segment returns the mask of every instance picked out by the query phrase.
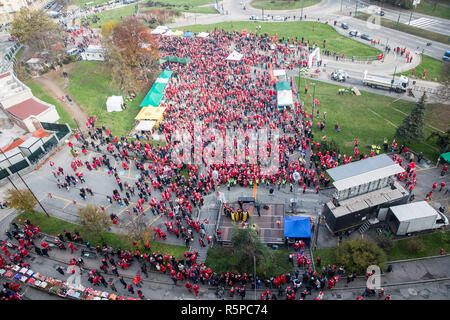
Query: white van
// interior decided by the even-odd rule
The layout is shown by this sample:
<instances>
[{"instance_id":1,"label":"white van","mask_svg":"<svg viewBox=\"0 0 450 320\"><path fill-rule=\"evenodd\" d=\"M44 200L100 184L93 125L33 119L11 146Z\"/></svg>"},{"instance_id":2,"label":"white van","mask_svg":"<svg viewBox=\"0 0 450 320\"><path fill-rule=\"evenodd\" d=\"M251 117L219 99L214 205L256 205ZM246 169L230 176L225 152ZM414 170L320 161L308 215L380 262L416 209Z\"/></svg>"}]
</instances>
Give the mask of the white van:
<instances>
[{"instance_id":1,"label":"white van","mask_svg":"<svg viewBox=\"0 0 450 320\"><path fill-rule=\"evenodd\" d=\"M76 47L66 50L66 53L69 55L78 55L80 52L81 51L77 48Z\"/></svg>"}]
</instances>

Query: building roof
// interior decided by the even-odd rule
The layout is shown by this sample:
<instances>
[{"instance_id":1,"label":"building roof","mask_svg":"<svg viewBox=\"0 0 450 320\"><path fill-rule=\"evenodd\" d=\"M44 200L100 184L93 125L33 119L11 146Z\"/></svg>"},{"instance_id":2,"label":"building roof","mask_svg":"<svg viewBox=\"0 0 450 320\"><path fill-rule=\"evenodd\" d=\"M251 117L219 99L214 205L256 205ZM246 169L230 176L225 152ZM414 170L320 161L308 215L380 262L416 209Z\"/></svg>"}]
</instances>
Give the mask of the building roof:
<instances>
[{"instance_id":1,"label":"building roof","mask_svg":"<svg viewBox=\"0 0 450 320\"><path fill-rule=\"evenodd\" d=\"M37 137L33 137L33 136L29 138L18 147L21 148L29 148L33 146L36 143L40 141L41 141L41 139Z\"/></svg>"},{"instance_id":2,"label":"building roof","mask_svg":"<svg viewBox=\"0 0 450 320\"><path fill-rule=\"evenodd\" d=\"M404 197L407 193L405 189L395 180L394 185L397 188L392 190L390 186L367 193L351 198L339 201L339 207L334 206L332 201L327 202L327 205L333 213L335 217L343 216L353 212L362 210L368 208L374 207L381 204L398 200Z\"/></svg>"},{"instance_id":3,"label":"building roof","mask_svg":"<svg viewBox=\"0 0 450 320\"><path fill-rule=\"evenodd\" d=\"M6 152L15 148L23 143L26 139L27 138L24 138L16 140L15 141L8 145L1 148L2 153L3 152Z\"/></svg>"},{"instance_id":4,"label":"building roof","mask_svg":"<svg viewBox=\"0 0 450 320\"><path fill-rule=\"evenodd\" d=\"M49 108L50 107L40 102L33 98L31 98L26 100L7 109L6 110L14 116L22 120L24 120L30 117L31 116L38 116Z\"/></svg>"},{"instance_id":5,"label":"building roof","mask_svg":"<svg viewBox=\"0 0 450 320\"><path fill-rule=\"evenodd\" d=\"M373 181L394 175L405 171L404 169L385 154L380 155L343 165L327 170L328 173L334 181L333 184L337 190L344 190Z\"/></svg>"},{"instance_id":6,"label":"building roof","mask_svg":"<svg viewBox=\"0 0 450 320\"><path fill-rule=\"evenodd\" d=\"M390 207L391 211L396 217L400 221L408 221L427 217L438 216L438 212L425 201L418 201L420 202L415 202L407 204Z\"/></svg>"},{"instance_id":7,"label":"building roof","mask_svg":"<svg viewBox=\"0 0 450 320\"><path fill-rule=\"evenodd\" d=\"M39 128L41 129L35 131L35 132L32 133L32 136L35 137L42 138L50 136L50 134L46 132L43 128Z\"/></svg>"}]
</instances>

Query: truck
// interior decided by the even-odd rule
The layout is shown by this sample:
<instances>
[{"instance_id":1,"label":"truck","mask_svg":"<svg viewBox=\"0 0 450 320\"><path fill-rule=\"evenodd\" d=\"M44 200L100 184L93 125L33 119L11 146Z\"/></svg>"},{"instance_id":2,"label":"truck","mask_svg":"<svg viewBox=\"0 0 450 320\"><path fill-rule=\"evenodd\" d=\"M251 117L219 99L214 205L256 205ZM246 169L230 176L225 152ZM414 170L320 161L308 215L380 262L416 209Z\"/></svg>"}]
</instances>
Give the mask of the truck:
<instances>
[{"instance_id":1,"label":"truck","mask_svg":"<svg viewBox=\"0 0 450 320\"><path fill-rule=\"evenodd\" d=\"M448 219L442 211L438 211L425 201L416 202L400 205L389 207L386 217L387 224L390 230L396 235L400 236L407 235L411 235L412 233L443 228L449 224Z\"/></svg>"},{"instance_id":2,"label":"truck","mask_svg":"<svg viewBox=\"0 0 450 320\"><path fill-rule=\"evenodd\" d=\"M393 90L400 93L402 92L406 92L408 88L409 84L409 78L405 76L401 75L397 80L395 78L388 78L379 76L369 75L366 70L364 73L363 84L370 87L384 89Z\"/></svg>"}]
</instances>

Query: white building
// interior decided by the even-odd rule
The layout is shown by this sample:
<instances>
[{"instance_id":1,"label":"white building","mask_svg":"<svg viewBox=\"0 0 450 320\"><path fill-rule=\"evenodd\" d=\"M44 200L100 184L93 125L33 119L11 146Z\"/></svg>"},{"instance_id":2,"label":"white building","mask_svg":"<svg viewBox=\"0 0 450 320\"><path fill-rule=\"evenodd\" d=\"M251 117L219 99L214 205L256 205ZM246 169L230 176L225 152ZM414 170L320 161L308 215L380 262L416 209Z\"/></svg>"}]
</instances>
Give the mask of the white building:
<instances>
[{"instance_id":1,"label":"white building","mask_svg":"<svg viewBox=\"0 0 450 320\"><path fill-rule=\"evenodd\" d=\"M3 24L12 22L15 14L23 8L28 7L31 9L39 9L43 7L50 0L0 0L0 23Z\"/></svg>"},{"instance_id":2,"label":"white building","mask_svg":"<svg viewBox=\"0 0 450 320\"><path fill-rule=\"evenodd\" d=\"M34 97L30 89L18 80L11 72L8 72L0 76L0 106L11 120L20 127L30 132L40 129L40 125L39 122L48 122L55 123L59 118L59 116L54 105L49 104Z\"/></svg>"}]
</instances>

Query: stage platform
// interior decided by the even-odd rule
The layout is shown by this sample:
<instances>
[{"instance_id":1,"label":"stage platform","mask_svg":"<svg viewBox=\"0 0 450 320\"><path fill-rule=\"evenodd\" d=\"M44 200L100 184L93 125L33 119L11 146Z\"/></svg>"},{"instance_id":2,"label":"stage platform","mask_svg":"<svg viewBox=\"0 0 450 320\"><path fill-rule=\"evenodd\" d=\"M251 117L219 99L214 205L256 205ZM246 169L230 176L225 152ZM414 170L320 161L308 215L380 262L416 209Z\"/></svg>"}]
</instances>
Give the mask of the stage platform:
<instances>
[{"instance_id":1,"label":"stage platform","mask_svg":"<svg viewBox=\"0 0 450 320\"><path fill-rule=\"evenodd\" d=\"M285 204L267 204L268 208L264 210L265 204L261 204L260 216L259 217L254 203L243 203L243 210L248 210L250 217L247 221L247 225L256 225L260 239L263 243L272 244L284 244L284 224ZM225 245L231 243L232 227L236 222L241 227L242 221L235 222L230 218L224 215L223 211L224 207L223 204L220 209L220 219L218 228L222 233L220 242ZM227 203L224 205L231 207L235 210L239 208L239 204L237 203Z\"/></svg>"}]
</instances>

